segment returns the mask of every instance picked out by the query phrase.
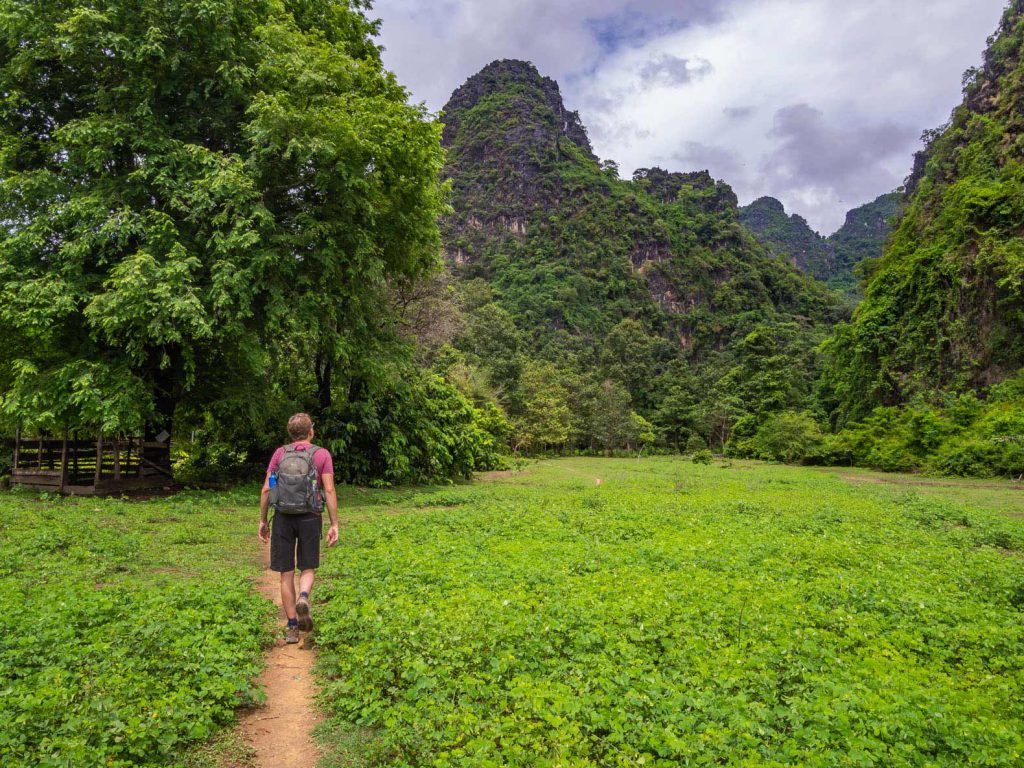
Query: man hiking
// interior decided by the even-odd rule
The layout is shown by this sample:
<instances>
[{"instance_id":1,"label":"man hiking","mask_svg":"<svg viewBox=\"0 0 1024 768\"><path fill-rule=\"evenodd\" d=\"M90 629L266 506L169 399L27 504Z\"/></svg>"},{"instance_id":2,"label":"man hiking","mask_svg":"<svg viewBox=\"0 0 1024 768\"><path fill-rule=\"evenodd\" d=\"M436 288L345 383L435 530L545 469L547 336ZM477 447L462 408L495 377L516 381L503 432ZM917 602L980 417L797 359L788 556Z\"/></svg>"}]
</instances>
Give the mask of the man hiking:
<instances>
[{"instance_id":1,"label":"man hiking","mask_svg":"<svg viewBox=\"0 0 1024 768\"><path fill-rule=\"evenodd\" d=\"M286 643L298 643L300 631L310 632L313 627L310 611L309 594L314 583L315 569L319 566L323 508L325 503L330 516L327 544L332 547L338 539L337 500L332 457L326 449L313 445L314 429L310 417L304 413L297 413L288 420L288 433L293 442L276 450L269 464L260 500L259 538L265 544L271 542L271 570L280 573L281 602L287 617ZM295 596L294 571L297 566L300 571L299 597ZM275 510L272 528L268 523L268 510L272 505Z\"/></svg>"}]
</instances>

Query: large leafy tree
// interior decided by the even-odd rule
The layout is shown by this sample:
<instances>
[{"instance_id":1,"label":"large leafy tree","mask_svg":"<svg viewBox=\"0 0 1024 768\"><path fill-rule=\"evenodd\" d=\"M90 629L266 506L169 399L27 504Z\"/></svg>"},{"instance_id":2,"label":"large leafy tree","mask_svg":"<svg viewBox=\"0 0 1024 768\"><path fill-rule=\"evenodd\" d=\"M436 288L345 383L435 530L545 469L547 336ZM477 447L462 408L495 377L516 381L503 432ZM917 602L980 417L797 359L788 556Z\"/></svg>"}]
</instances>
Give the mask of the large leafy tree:
<instances>
[{"instance_id":1,"label":"large leafy tree","mask_svg":"<svg viewBox=\"0 0 1024 768\"><path fill-rule=\"evenodd\" d=\"M46 430L66 426L118 431L166 427L177 414L217 410L245 413L276 396L309 400L323 410L333 407L339 369L347 371L366 340L390 333L385 295L389 284L414 280L434 267L439 249L436 220L441 208L439 128L382 67L364 0L0 0L0 388L5 418Z\"/></svg>"}]
</instances>

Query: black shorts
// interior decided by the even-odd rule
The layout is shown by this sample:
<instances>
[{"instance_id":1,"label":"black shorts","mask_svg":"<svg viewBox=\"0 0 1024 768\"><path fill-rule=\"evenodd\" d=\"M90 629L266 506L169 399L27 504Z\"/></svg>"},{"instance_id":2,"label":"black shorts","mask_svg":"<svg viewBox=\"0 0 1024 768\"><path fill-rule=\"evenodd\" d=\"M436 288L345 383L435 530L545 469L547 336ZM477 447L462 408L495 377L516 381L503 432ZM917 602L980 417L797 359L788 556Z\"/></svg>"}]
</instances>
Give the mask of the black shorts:
<instances>
[{"instance_id":1,"label":"black shorts","mask_svg":"<svg viewBox=\"0 0 1024 768\"><path fill-rule=\"evenodd\" d=\"M297 564L299 570L313 569L319 567L320 555L320 540L322 529L322 515L313 514L291 515L276 513L272 519L271 532L271 570L277 572L286 572L294 570Z\"/></svg>"}]
</instances>

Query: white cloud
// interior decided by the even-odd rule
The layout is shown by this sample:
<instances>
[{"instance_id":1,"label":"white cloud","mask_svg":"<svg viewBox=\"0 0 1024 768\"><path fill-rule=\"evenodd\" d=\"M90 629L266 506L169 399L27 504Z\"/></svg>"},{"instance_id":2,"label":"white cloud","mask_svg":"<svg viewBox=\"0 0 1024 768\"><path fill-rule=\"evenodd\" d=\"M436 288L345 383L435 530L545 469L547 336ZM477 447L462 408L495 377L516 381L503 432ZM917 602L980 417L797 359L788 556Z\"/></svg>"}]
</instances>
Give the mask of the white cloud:
<instances>
[{"instance_id":1,"label":"white cloud","mask_svg":"<svg viewBox=\"0 0 1024 768\"><path fill-rule=\"evenodd\" d=\"M559 80L569 108L579 109L599 155L619 162L624 171L657 164L672 170L693 170L703 165L734 186L742 201L770 193L826 233L841 224L846 210L894 188L908 172L921 130L943 123L958 100L961 72L978 62L987 37L995 28L1005 0L731 0L727 2L663 0L523 0L513 4L471 0L381 0L376 7L384 22L385 61L418 97L439 110L452 90L483 65L496 58L531 59L544 73Z\"/></svg>"}]
</instances>

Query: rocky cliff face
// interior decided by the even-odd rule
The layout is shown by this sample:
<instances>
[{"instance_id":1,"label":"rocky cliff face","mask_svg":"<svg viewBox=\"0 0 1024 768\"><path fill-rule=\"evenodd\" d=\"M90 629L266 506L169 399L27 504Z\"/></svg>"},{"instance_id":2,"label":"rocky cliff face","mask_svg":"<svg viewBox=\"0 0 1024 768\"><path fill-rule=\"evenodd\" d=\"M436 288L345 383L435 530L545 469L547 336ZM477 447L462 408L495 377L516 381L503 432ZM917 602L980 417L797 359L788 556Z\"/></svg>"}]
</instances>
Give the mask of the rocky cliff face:
<instances>
[{"instance_id":1,"label":"rocky cliff face","mask_svg":"<svg viewBox=\"0 0 1024 768\"><path fill-rule=\"evenodd\" d=\"M902 194L895 192L881 196L875 200L848 212L844 225L831 236L824 238L812 229L801 216L787 214L782 203L775 198L763 197L739 209L741 222L775 255L787 260L800 270L830 284L833 288L850 289L855 284L854 269L863 259L880 257L899 211Z\"/></svg>"},{"instance_id":2,"label":"rocky cliff face","mask_svg":"<svg viewBox=\"0 0 1024 768\"><path fill-rule=\"evenodd\" d=\"M1013 0L985 54L984 65L966 76L965 97L946 127L934 133L926 150L919 155L908 185L909 195L900 223L872 277L851 326L842 328L833 347L845 407L854 417L871 405L899 403L921 393L981 386L1003 380L1024 365L1024 149L1024 0Z\"/></svg>"},{"instance_id":3,"label":"rocky cliff face","mask_svg":"<svg viewBox=\"0 0 1024 768\"><path fill-rule=\"evenodd\" d=\"M485 99L501 94L508 96L508 115L513 117L516 105L542 108L544 114L538 114L539 120L529 123L514 120L504 125L509 143L534 142L541 145L556 143L561 136L574 143L590 157L594 157L589 139L577 112L565 108L557 82L541 75L530 62L514 60L498 60L489 64L454 92L443 111L445 117L444 143L450 145L460 130L462 117Z\"/></svg>"},{"instance_id":4,"label":"rocky cliff face","mask_svg":"<svg viewBox=\"0 0 1024 768\"><path fill-rule=\"evenodd\" d=\"M565 109L557 85L526 62L497 60L458 88L443 112L446 173L453 185L452 214L441 224L447 255L457 278L482 278L498 289L502 302L539 339L565 334L594 344L621 318L638 318L649 328L696 349L726 345L746 312L797 314L803 323L826 322L833 309L826 291L770 255L740 225L735 194L728 185L713 179L707 172L671 173L657 168L641 169L630 182L598 164L577 113Z\"/></svg>"},{"instance_id":5,"label":"rocky cliff face","mask_svg":"<svg viewBox=\"0 0 1024 768\"><path fill-rule=\"evenodd\" d=\"M806 220L795 214L788 216L781 201L771 197L763 197L740 209L740 220L774 255L787 260L797 268L821 280L828 280L834 274L834 255L824 238L810 228Z\"/></svg>"},{"instance_id":6,"label":"rocky cliff face","mask_svg":"<svg viewBox=\"0 0 1024 768\"><path fill-rule=\"evenodd\" d=\"M880 196L873 201L848 212L843 226L826 240L833 253L833 277L852 281L854 268L867 258L879 258L882 254L899 216L904 198L899 191Z\"/></svg>"},{"instance_id":7,"label":"rocky cliff face","mask_svg":"<svg viewBox=\"0 0 1024 768\"><path fill-rule=\"evenodd\" d=\"M556 190L548 171L569 153L597 162L578 113L565 109L557 82L541 75L531 63L512 60L499 60L491 63L455 91L442 112L444 124L443 142L448 152L447 174L453 185L457 216L472 227L478 224L524 234L525 220L533 211L552 203Z\"/></svg>"}]
</instances>

